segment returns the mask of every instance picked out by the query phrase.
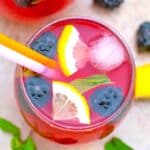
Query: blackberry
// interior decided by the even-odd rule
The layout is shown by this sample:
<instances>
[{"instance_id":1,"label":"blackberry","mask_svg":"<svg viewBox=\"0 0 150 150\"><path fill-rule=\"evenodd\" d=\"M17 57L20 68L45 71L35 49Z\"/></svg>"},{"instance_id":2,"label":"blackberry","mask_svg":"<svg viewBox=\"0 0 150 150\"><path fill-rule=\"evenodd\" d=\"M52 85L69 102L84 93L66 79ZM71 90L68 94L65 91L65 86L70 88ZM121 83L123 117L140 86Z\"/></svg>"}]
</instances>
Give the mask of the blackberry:
<instances>
[{"instance_id":1,"label":"blackberry","mask_svg":"<svg viewBox=\"0 0 150 150\"><path fill-rule=\"evenodd\" d=\"M150 22L146 22L142 23L139 27L138 31L137 32L137 45L139 49L139 52L148 51L150 51Z\"/></svg>"}]
</instances>

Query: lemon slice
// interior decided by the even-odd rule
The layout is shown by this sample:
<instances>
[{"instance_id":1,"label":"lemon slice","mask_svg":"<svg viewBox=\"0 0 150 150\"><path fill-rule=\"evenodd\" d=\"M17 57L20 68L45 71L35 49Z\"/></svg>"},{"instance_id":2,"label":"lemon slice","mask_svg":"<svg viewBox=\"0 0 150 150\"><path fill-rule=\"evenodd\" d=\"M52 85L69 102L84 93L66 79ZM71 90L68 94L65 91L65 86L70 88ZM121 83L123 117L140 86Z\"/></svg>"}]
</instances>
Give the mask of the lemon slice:
<instances>
[{"instance_id":1,"label":"lemon slice","mask_svg":"<svg viewBox=\"0 0 150 150\"><path fill-rule=\"evenodd\" d=\"M84 96L80 94L80 92L74 87L73 86L63 82L58 81L54 81L53 84L53 119L56 120L68 120L77 118L78 119L80 123L89 124L90 124L90 111L89 106Z\"/></svg>"},{"instance_id":2,"label":"lemon slice","mask_svg":"<svg viewBox=\"0 0 150 150\"><path fill-rule=\"evenodd\" d=\"M85 59L88 48L85 43L84 43L80 40L79 33L76 28L72 25L66 25L63 30L58 41L57 51L58 55L58 60L63 73L67 76L69 76L76 72L78 69L84 67L85 64L87 59Z\"/></svg>"},{"instance_id":3,"label":"lemon slice","mask_svg":"<svg viewBox=\"0 0 150 150\"><path fill-rule=\"evenodd\" d=\"M150 64L145 64L136 68L136 78L135 93L135 97L138 98L146 98L146 99L150 98L150 75L149 77L150 73Z\"/></svg>"}]
</instances>

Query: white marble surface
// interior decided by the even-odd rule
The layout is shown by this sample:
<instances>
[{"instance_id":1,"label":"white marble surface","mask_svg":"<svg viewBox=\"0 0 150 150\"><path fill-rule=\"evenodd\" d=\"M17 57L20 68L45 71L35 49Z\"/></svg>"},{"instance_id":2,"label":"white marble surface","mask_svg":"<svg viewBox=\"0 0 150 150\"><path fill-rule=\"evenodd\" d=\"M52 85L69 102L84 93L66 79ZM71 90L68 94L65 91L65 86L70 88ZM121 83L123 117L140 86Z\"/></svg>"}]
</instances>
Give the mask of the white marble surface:
<instances>
[{"instance_id":1,"label":"white marble surface","mask_svg":"<svg viewBox=\"0 0 150 150\"><path fill-rule=\"evenodd\" d=\"M60 13L51 17L47 17L46 19L35 24L30 25L26 25L20 24L5 18L0 15L0 32L7 34L15 39L24 43L28 40L30 36L42 26L47 23L59 18L71 16L82 16L91 17L99 20L103 20L109 24L117 30L125 39L128 43L134 53L135 59L137 65L149 61L150 56L146 55L140 55L140 56L136 53L135 40L135 32L137 28L140 23L146 20L150 20L149 10L150 6L150 0L125 0L125 2L119 9L112 11L108 11L102 8L95 7L92 2L94 0L77 0L71 7ZM133 106L127 116L118 128L108 137L101 141L97 140L89 143L66 146L54 143L46 140L40 137L35 133L33 136L37 144L38 150L103 150L103 145L110 137L115 136L121 137L125 141L129 144L136 150L150 150L150 102L135 102ZM4 117L12 121L20 127L22 131L24 137L29 133L30 129L23 119L16 105L15 100L13 89L13 80L14 76L15 64L1 58L0 61L0 116ZM10 135L5 134L0 131L0 150L10 150Z\"/></svg>"}]
</instances>

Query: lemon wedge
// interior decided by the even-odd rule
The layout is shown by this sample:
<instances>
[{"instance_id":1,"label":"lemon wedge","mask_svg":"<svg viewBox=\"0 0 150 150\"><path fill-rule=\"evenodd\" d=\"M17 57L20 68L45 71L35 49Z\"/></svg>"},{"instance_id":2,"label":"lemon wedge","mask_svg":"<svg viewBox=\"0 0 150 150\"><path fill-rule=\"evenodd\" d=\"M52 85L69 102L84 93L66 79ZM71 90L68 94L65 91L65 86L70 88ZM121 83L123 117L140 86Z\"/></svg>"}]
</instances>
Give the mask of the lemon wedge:
<instances>
[{"instance_id":1,"label":"lemon wedge","mask_svg":"<svg viewBox=\"0 0 150 150\"><path fill-rule=\"evenodd\" d=\"M63 82L57 81L53 81L53 97L52 101L53 105L53 119L55 120L59 120L63 121L64 120L68 120L77 118L78 119L80 123L89 124L90 124L90 109L88 104L85 98L76 88L69 84Z\"/></svg>"},{"instance_id":2,"label":"lemon wedge","mask_svg":"<svg viewBox=\"0 0 150 150\"><path fill-rule=\"evenodd\" d=\"M136 78L135 93L135 98L150 98L150 64L145 64L136 68Z\"/></svg>"},{"instance_id":3,"label":"lemon wedge","mask_svg":"<svg viewBox=\"0 0 150 150\"><path fill-rule=\"evenodd\" d=\"M59 59L60 66L62 70L66 76L70 76L72 74L77 71L76 62L73 55L74 47L79 39L79 34L75 27L72 25L66 25L64 28L58 41L58 45L57 49L58 55L58 61Z\"/></svg>"},{"instance_id":4,"label":"lemon wedge","mask_svg":"<svg viewBox=\"0 0 150 150\"><path fill-rule=\"evenodd\" d=\"M67 76L69 76L76 72L79 69L83 68L85 65L88 59L88 57L87 53L89 48L88 47L80 38L80 35L77 29L72 25L66 25L63 30L58 41L57 49L58 59L62 72Z\"/></svg>"}]
</instances>

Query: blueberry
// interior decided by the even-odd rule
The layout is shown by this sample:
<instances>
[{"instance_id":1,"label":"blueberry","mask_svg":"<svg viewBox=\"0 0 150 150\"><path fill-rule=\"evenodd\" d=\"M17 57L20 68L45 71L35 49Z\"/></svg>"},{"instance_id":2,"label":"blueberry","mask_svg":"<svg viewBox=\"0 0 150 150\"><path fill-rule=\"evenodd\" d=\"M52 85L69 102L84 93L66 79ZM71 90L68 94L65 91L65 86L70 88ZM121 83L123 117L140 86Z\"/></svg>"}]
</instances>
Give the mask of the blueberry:
<instances>
[{"instance_id":1,"label":"blueberry","mask_svg":"<svg viewBox=\"0 0 150 150\"><path fill-rule=\"evenodd\" d=\"M16 4L23 7L26 7L31 5L31 1L33 0L15 0Z\"/></svg>"},{"instance_id":2,"label":"blueberry","mask_svg":"<svg viewBox=\"0 0 150 150\"><path fill-rule=\"evenodd\" d=\"M112 86L107 86L109 87L103 87L105 88L98 89L92 93L92 95L90 97L90 104L92 109L99 114L105 117L107 117L113 114L121 104L124 98L124 97L120 88Z\"/></svg>"},{"instance_id":3,"label":"blueberry","mask_svg":"<svg viewBox=\"0 0 150 150\"><path fill-rule=\"evenodd\" d=\"M117 7L121 5L124 1L125 0L94 0L95 2L96 3L106 8L108 8L112 9Z\"/></svg>"},{"instance_id":4,"label":"blueberry","mask_svg":"<svg viewBox=\"0 0 150 150\"><path fill-rule=\"evenodd\" d=\"M140 52L145 51L150 51L150 22L145 22L141 24L137 32L137 44L139 48L139 50Z\"/></svg>"},{"instance_id":5,"label":"blueberry","mask_svg":"<svg viewBox=\"0 0 150 150\"><path fill-rule=\"evenodd\" d=\"M41 2L41 0L14 0L18 6L25 7L31 6L37 4Z\"/></svg>"},{"instance_id":6,"label":"blueberry","mask_svg":"<svg viewBox=\"0 0 150 150\"><path fill-rule=\"evenodd\" d=\"M49 32L46 32L44 33L37 39L31 43L31 48L44 55L51 58L55 58L53 57L57 54L56 53L57 39L53 34Z\"/></svg>"},{"instance_id":7,"label":"blueberry","mask_svg":"<svg viewBox=\"0 0 150 150\"><path fill-rule=\"evenodd\" d=\"M27 103L26 100L25 96L23 95L23 91L20 85L19 84L17 88L17 92L18 100L19 104L24 111L29 113L32 114L33 114L32 110L31 109Z\"/></svg>"},{"instance_id":8,"label":"blueberry","mask_svg":"<svg viewBox=\"0 0 150 150\"><path fill-rule=\"evenodd\" d=\"M47 81L47 80L40 77L29 77L25 82L25 86L30 99L31 99L32 103L37 107L39 108L45 106L49 101L50 100L52 99L52 93L51 91L52 89L50 81Z\"/></svg>"}]
</instances>

